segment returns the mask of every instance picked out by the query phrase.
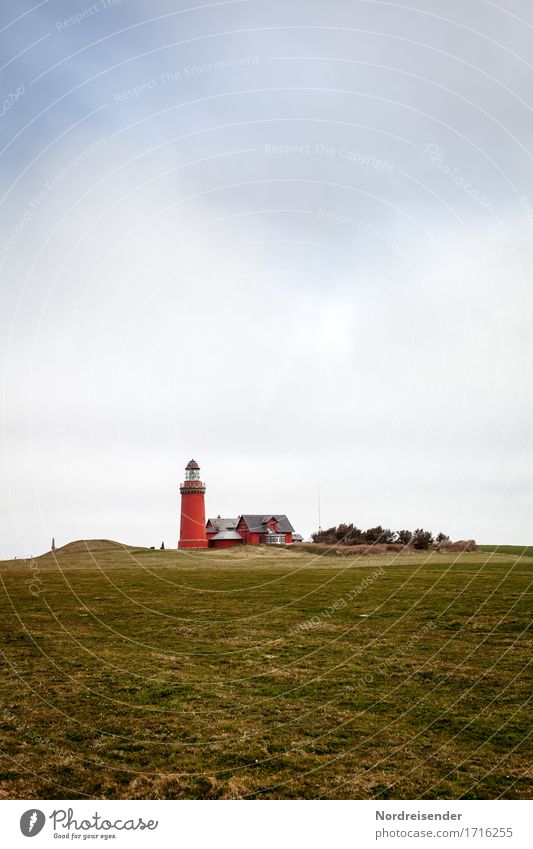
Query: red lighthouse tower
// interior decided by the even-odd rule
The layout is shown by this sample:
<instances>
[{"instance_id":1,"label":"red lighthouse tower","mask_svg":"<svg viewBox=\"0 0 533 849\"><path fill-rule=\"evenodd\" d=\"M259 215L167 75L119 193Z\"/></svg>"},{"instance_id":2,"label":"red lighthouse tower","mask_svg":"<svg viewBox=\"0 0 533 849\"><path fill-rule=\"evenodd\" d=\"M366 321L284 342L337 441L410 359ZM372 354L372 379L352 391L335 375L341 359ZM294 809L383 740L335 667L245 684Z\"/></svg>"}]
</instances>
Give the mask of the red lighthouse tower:
<instances>
[{"instance_id":1,"label":"red lighthouse tower","mask_svg":"<svg viewBox=\"0 0 533 849\"><path fill-rule=\"evenodd\" d=\"M181 514L179 548L207 548L208 544L206 532L206 527L204 497L206 487L200 479L200 468L197 462L191 459L186 467L184 482L180 484L181 500Z\"/></svg>"}]
</instances>

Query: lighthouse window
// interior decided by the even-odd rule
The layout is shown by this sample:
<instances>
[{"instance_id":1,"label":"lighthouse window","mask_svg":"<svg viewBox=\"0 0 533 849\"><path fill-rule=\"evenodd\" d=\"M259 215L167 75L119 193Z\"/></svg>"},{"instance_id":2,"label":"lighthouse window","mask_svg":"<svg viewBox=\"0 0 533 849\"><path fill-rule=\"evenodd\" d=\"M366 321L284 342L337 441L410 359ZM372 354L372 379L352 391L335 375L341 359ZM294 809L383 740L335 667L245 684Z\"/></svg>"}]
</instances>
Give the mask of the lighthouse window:
<instances>
[{"instance_id":1,"label":"lighthouse window","mask_svg":"<svg viewBox=\"0 0 533 849\"><path fill-rule=\"evenodd\" d=\"M200 473L199 469L191 469L186 471L186 480L200 480Z\"/></svg>"}]
</instances>

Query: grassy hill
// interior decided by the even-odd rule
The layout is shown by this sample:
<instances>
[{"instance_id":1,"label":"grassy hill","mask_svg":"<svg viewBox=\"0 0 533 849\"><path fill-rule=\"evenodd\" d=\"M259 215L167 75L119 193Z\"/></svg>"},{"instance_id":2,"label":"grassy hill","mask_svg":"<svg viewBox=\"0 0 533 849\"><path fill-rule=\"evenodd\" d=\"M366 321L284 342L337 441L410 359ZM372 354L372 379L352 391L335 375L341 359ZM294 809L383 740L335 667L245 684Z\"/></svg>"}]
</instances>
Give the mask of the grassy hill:
<instances>
[{"instance_id":1,"label":"grassy hill","mask_svg":"<svg viewBox=\"0 0 533 849\"><path fill-rule=\"evenodd\" d=\"M258 548L195 553L138 549L106 541L79 542L30 561L1 561L0 637L3 654L0 706L0 783L2 795L19 798L531 798L533 784L527 743L531 680L526 672L531 656L529 588L533 561L504 551L467 554L415 553L358 558L317 557L305 551Z\"/></svg>"}]
</instances>

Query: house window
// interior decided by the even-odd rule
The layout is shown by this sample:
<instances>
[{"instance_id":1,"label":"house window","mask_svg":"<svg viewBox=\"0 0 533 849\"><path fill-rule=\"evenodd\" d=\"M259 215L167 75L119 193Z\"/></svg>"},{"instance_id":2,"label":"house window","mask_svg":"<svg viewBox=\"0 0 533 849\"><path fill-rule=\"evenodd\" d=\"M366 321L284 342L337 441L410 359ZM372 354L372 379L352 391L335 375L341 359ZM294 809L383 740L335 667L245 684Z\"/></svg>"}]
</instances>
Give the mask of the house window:
<instances>
[{"instance_id":1,"label":"house window","mask_svg":"<svg viewBox=\"0 0 533 849\"><path fill-rule=\"evenodd\" d=\"M268 533L266 536L266 544L285 544L286 540L286 534L278 534Z\"/></svg>"}]
</instances>

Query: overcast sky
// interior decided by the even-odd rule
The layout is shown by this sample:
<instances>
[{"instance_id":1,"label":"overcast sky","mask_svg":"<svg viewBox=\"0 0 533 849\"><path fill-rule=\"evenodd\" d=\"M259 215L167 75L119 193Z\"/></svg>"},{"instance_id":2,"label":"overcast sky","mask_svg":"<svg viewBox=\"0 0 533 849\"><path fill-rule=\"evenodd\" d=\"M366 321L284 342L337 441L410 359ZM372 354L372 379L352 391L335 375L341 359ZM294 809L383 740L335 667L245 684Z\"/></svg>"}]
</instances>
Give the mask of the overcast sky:
<instances>
[{"instance_id":1,"label":"overcast sky","mask_svg":"<svg viewBox=\"0 0 533 849\"><path fill-rule=\"evenodd\" d=\"M527 0L411 0L408 7L394 0L240 0L236 2L11 0L0 11L1 80L0 333L2 428L0 463L0 557L37 553L77 538L110 538L139 545L176 545L179 531L179 485L187 460L197 458L207 485L207 515L283 511L305 537L318 527L318 487L323 527L349 520L360 526L421 527L491 543L533 543L531 342L533 233L533 12Z\"/></svg>"}]
</instances>

